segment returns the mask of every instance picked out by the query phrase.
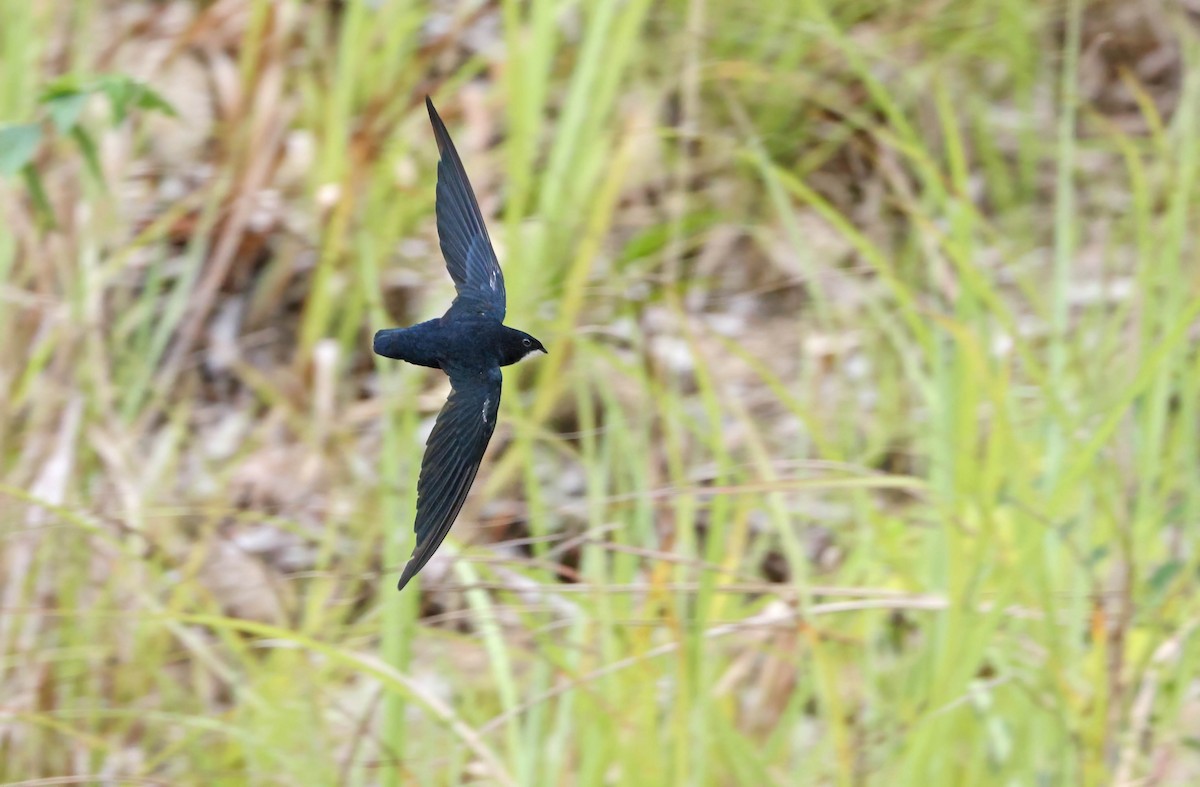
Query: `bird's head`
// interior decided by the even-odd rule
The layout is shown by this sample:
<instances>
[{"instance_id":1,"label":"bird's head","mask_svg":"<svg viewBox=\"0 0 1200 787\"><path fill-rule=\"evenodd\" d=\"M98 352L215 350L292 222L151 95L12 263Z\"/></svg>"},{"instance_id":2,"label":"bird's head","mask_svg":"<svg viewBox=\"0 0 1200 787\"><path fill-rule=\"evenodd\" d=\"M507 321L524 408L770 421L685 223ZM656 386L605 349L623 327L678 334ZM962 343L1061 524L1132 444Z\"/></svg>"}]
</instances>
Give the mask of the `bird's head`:
<instances>
[{"instance_id":1,"label":"bird's head","mask_svg":"<svg viewBox=\"0 0 1200 787\"><path fill-rule=\"evenodd\" d=\"M548 352L538 339L522 331L506 327L506 331L501 348L501 366L510 365L515 363L530 354L539 351L543 353Z\"/></svg>"}]
</instances>

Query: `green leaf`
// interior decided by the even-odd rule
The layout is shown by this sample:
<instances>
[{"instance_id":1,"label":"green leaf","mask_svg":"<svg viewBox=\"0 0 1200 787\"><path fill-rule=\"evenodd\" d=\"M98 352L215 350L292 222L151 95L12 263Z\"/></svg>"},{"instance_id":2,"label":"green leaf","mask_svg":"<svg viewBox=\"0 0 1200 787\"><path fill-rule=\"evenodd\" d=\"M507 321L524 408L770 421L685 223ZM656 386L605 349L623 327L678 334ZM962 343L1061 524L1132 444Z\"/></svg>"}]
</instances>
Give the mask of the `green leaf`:
<instances>
[{"instance_id":1,"label":"green leaf","mask_svg":"<svg viewBox=\"0 0 1200 787\"><path fill-rule=\"evenodd\" d=\"M1174 579L1183 569L1183 564L1179 561L1172 560L1158 566L1148 579L1147 583L1151 596L1156 599L1168 590Z\"/></svg>"},{"instance_id":2,"label":"green leaf","mask_svg":"<svg viewBox=\"0 0 1200 787\"><path fill-rule=\"evenodd\" d=\"M38 124L8 124L0 127L0 176L12 176L21 171L26 165L31 163L36 153L42 137L42 130Z\"/></svg>"},{"instance_id":3,"label":"green leaf","mask_svg":"<svg viewBox=\"0 0 1200 787\"><path fill-rule=\"evenodd\" d=\"M630 239L622 250L619 260L621 265L659 252L666 247L676 232L676 228L667 222L653 226ZM685 238L690 238L712 227L721 219L720 214L714 211L705 210L688 214L683 217L679 230Z\"/></svg>"},{"instance_id":4,"label":"green leaf","mask_svg":"<svg viewBox=\"0 0 1200 787\"><path fill-rule=\"evenodd\" d=\"M53 211L39 175L31 163L26 165L21 169L21 173L28 189L35 208L35 215L37 216L39 225L44 229L54 229L57 225Z\"/></svg>"},{"instance_id":5,"label":"green leaf","mask_svg":"<svg viewBox=\"0 0 1200 787\"><path fill-rule=\"evenodd\" d=\"M47 109L55 126L60 133L66 133L74 128L89 96L85 93L76 92L74 93L67 93L42 100L43 104Z\"/></svg>"},{"instance_id":6,"label":"green leaf","mask_svg":"<svg viewBox=\"0 0 1200 787\"><path fill-rule=\"evenodd\" d=\"M1105 544L1101 544L1092 549L1087 558L1086 564L1090 567L1096 567L1109 556L1111 550L1109 545Z\"/></svg>"},{"instance_id":7,"label":"green leaf","mask_svg":"<svg viewBox=\"0 0 1200 787\"><path fill-rule=\"evenodd\" d=\"M94 92L94 86L81 79L78 75L68 74L57 78L48 83L42 90L39 100L44 103L55 99L77 94L89 94Z\"/></svg>"},{"instance_id":8,"label":"green leaf","mask_svg":"<svg viewBox=\"0 0 1200 787\"><path fill-rule=\"evenodd\" d=\"M101 78L98 83L98 87L108 98L114 114L115 123L121 123L126 118L130 109L142 109L162 112L173 117L178 115L172 105L154 90L142 83L123 75L109 75Z\"/></svg>"},{"instance_id":9,"label":"green leaf","mask_svg":"<svg viewBox=\"0 0 1200 787\"><path fill-rule=\"evenodd\" d=\"M104 93L108 100L114 116L114 122L118 124L122 123L127 115L128 108L133 97L132 81L126 77L118 76L106 76L101 78L98 84L100 90Z\"/></svg>"},{"instance_id":10,"label":"green leaf","mask_svg":"<svg viewBox=\"0 0 1200 787\"><path fill-rule=\"evenodd\" d=\"M138 84L138 91L136 97L136 104L137 108L146 110L159 111L171 117L178 117L177 112L171 104L157 92L144 84Z\"/></svg>"},{"instance_id":11,"label":"green leaf","mask_svg":"<svg viewBox=\"0 0 1200 787\"><path fill-rule=\"evenodd\" d=\"M103 185L103 177L98 158L96 146L91 136L81 127L71 128L71 136L79 147L87 165L89 172Z\"/></svg>"}]
</instances>

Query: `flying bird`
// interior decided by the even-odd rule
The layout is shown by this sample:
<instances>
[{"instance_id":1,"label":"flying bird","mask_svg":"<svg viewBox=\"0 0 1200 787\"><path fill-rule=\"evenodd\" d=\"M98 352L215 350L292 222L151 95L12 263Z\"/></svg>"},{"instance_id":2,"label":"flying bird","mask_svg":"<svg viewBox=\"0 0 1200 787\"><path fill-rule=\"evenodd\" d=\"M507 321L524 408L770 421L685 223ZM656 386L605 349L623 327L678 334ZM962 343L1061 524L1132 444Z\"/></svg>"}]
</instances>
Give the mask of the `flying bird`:
<instances>
[{"instance_id":1,"label":"flying bird","mask_svg":"<svg viewBox=\"0 0 1200 787\"><path fill-rule=\"evenodd\" d=\"M380 330L374 335L373 350L382 356L445 371L453 388L428 437L418 480L415 526L416 545L397 585L400 591L422 569L445 538L465 501L497 422L502 386L501 367L513 364L535 351L547 352L540 341L525 332L504 325L506 298L504 279L475 196L458 153L432 102L426 97L426 105L440 154L435 207L440 247L458 294L444 316L409 327Z\"/></svg>"}]
</instances>

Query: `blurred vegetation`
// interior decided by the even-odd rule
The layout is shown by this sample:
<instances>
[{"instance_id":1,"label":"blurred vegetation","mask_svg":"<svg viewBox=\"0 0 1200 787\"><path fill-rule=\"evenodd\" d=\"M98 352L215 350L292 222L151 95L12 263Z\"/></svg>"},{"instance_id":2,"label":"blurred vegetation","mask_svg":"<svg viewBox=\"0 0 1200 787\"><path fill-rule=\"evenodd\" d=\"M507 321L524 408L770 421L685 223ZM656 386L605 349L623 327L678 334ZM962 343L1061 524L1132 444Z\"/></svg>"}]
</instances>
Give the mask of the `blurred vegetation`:
<instances>
[{"instance_id":1,"label":"blurred vegetation","mask_svg":"<svg viewBox=\"0 0 1200 787\"><path fill-rule=\"evenodd\" d=\"M0 781L25 784L990 785L1195 784L1200 777L1196 526L1200 520L1200 267L1197 256L1200 78L1196 4L1017 0L605 0L80 2L3 2L0 40ZM436 316L452 297L432 218L436 151L420 101L436 100L463 154L506 270L511 321L546 341L550 355L508 370L502 420L468 506L438 557L403 595L393 585L410 548L416 472L424 439L448 389L444 376L371 356L371 332Z\"/></svg>"}]
</instances>

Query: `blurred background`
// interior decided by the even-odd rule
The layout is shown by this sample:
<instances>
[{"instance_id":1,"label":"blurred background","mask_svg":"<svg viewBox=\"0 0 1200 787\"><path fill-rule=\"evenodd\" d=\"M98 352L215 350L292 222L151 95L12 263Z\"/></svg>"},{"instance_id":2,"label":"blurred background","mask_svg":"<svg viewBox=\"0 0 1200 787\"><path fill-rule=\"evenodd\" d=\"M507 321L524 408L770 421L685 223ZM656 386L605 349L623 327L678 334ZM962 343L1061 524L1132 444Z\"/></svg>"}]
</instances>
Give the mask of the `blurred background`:
<instances>
[{"instance_id":1,"label":"blurred background","mask_svg":"<svg viewBox=\"0 0 1200 787\"><path fill-rule=\"evenodd\" d=\"M570 785L1184 785L1200 780L1196 527L1200 518L1200 267L1197 263L1200 3L1070 0L609 0L8 2L0 18L0 779L4 784ZM393 588L410 550L416 477L424 440L449 389L444 375L372 356L371 333L440 315L454 293L437 247L433 210L436 150L421 101L434 97L464 158L508 279L509 321L543 339L551 354L507 370L501 420L471 497L447 543L405 594Z\"/></svg>"}]
</instances>

